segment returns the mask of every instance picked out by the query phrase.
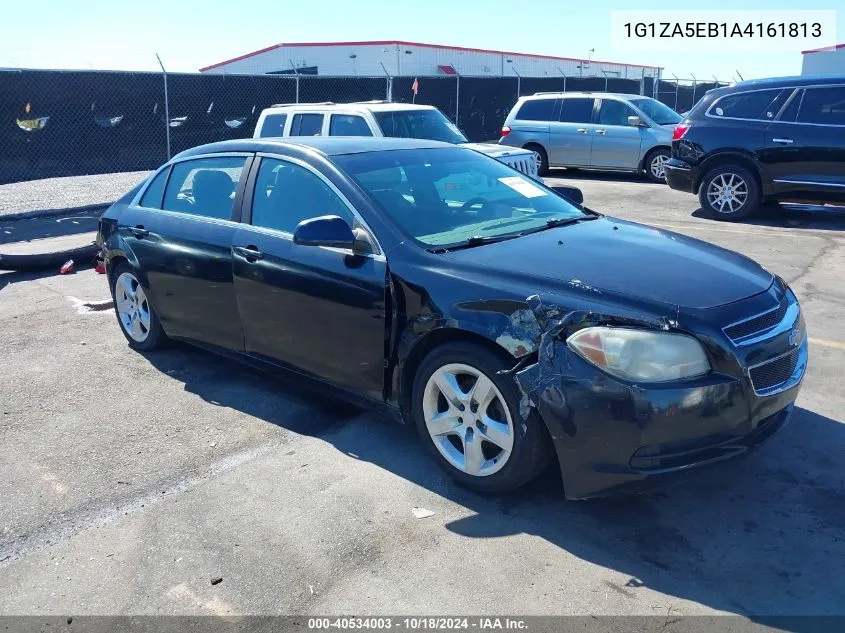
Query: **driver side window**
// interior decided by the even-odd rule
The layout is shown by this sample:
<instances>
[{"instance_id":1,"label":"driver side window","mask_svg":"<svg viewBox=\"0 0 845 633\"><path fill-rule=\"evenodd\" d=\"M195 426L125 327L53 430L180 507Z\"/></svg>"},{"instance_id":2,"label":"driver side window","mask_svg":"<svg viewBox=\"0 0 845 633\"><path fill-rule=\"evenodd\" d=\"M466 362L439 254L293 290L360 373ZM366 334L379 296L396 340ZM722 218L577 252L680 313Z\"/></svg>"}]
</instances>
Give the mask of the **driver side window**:
<instances>
[{"instance_id":1,"label":"driver side window","mask_svg":"<svg viewBox=\"0 0 845 633\"><path fill-rule=\"evenodd\" d=\"M354 226L354 216L345 203L321 178L304 167L277 159L263 158L257 176L252 207L252 225L293 233L299 223L310 218L328 215L336 215L346 220L350 227Z\"/></svg>"}]
</instances>

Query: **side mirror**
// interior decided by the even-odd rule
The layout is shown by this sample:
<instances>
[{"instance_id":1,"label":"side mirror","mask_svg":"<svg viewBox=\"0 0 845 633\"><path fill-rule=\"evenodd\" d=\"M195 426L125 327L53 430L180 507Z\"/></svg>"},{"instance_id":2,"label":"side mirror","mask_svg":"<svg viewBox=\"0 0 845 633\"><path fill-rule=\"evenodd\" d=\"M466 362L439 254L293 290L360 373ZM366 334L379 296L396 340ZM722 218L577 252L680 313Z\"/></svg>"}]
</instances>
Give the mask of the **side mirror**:
<instances>
[{"instance_id":1,"label":"side mirror","mask_svg":"<svg viewBox=\"0 0 845 633\"><path fill-rule=\"evenodd\" d=\"M337 215L327 215L304 220L297 225L293 237L295 244L307 246L322 246L353 249L355 237L348 223Z\"/></svg>"},{"instance_id":2,"label":"side mirror","mask_svg":"<svg viewBox=\"0 0 845 633\"><path fill-rule=\"evenodd\" d=\"M579 188L567 186L552 186L551 189L568 201L578 205L583 205L583 193Z\"/></svg>"},{"instance_id":3,"label":"side mirror","mask_svg":"<svg viewBox=\"0 0 845 633\"><path fill-rule=\"evenodd\" d=\"M640 117L635 115L632 115L627 117L628 125L636 127L645 127L646 125Z\"/></svg>"}]
</instances>

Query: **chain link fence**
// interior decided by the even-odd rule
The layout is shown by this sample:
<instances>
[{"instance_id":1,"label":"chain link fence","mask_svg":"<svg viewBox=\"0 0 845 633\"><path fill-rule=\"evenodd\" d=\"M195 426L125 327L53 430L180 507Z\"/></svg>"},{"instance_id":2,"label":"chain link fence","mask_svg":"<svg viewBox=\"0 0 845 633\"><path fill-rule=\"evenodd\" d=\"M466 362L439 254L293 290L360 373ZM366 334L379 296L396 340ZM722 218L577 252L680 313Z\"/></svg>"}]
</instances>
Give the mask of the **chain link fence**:
<instances>
[{"instance_id":1,"label":"chain link fence","mask_svg":"<svg viewBox=\"0 0 845 633\"><path fill-rule=\"evenodd\" d=\"M651 95L678 110L687 109L710 88L720 84L687 84L657 81L649 77L630 79L614 77L495 77L441 76L432 77L348 76L341 77L297 74L235 75L97 71L0 70L0 184L51 177L146 170L155 168L177 152L205 143L251 136L260 113L266 107L279 103L348 102L378 100L435 105L460 127L471 141L497 140L503 120L519 96L541 92L590 90ZM417 95L412 89L416 79Z\"/></svg>"}]
</instances>

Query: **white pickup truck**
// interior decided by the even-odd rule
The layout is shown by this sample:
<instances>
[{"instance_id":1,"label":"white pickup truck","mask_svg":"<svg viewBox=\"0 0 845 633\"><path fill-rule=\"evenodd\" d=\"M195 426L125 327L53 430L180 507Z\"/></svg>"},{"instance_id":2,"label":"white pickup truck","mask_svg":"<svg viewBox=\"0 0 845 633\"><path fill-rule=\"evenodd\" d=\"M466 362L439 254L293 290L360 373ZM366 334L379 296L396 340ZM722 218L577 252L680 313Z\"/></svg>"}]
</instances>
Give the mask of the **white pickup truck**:
<instances>
[{"instance_id":1,"label":"white pickup truck","mask_svg":"<svg viewBox=\"0 0 845 633\"><path fill-rule=\"evenodd\" d=\"M538 180L539 157L530 150L485 143L470 143L457 127L440 111L434 106L372 101L342 104L328 102L322 103L278 104L262 110L255 129L253 137L332 136L360 136L417 138L442 141L461 145L492 157L510 166L531 178Z\"/></svg>"}]
</instances>

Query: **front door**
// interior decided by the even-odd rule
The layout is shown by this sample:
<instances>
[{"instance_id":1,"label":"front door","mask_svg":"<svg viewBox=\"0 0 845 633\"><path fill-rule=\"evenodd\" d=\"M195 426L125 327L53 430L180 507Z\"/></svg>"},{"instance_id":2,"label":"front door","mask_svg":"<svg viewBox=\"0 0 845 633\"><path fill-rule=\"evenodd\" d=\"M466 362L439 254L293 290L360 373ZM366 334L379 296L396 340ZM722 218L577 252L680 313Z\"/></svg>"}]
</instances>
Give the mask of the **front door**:
<instances>
[{"instance_id":1,"label":"front door","mask_svg":"<svg viewBox=\"0 0 845 633\"><path fill-rule=\"evenodd\" d=\"M121 218L120 231L127 249L135 259L147 285L150 300L168 336L191 339L233 351L243 350L243 339L233 285L231 246L238 224L234 220L234 210L240 203L240 178L252 157L227 155L185 160L176 163L159 174L139 201L139 206L129 208Z\"/></svg>"},{"instance_id":2,"label":"front door","mask_svg":"<svg viewBox=\"0 0 845 633\"><path fill-rule=\"evenodd\" d=\"M558 120L549 123L549 164L557 166L579 166L586 167L590 166L590 157L593 140L593 122L594 98L561 98Z\"/></svg>"},{"instance_id":3,"label":"front door","mask_svg":"<svg viewBox=\"0 0 845 633\"><path fill-rule=\"evenodd\" d=\"M347 250L293 244L292 233L302 220L325 215L339 215L355 227L356 219L349 206L318 172L298 162L264 157L257 168L251 205L246 212L251 224L243 224L234 237L233 245L235 285L247 352L262 359L275 362L379 400L383 397L386 325L385 304L387 265L383 255L358 256Z\"/></svg>"},{"instance_id":4,"label":"front door","mask_svg":"<svg viewBox=\"0 0 845 633\"><path fill-rule=\"evenodd\" d=\"M630 106L622 101L610 98L601 98L600 103L597 122L594 129L591 156L591 167L632 170L637 169L639 162L642 137L642 128L628 124L628 116L638 116L637 112Z\"/></svg>"}]
</instances>

